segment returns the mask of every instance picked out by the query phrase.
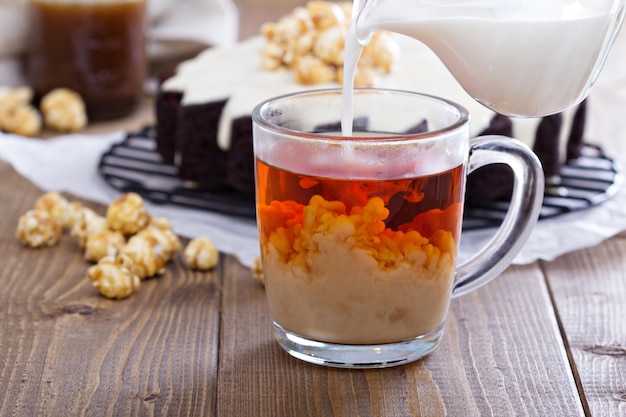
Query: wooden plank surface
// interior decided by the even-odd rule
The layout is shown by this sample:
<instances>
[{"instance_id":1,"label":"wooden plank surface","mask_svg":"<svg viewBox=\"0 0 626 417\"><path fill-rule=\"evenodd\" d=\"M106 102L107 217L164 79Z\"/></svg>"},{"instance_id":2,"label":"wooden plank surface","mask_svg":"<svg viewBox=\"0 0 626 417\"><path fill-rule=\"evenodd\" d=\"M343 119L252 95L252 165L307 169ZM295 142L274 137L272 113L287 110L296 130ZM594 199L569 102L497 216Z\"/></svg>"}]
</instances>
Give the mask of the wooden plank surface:
<instances>
[{"instance_id":1,"label":"wooden plank surface","mask_svg":"<svg viewBox=\"0 0 626 417\"><path fill-rule=\"evenodd\" d=\"M543 267L559 313L559 317L563 332L567 335L569 347L588 405L590 415L611 417L626 416L626 262L626 239L623 234L621 237L609 240L596 247L567 254L551 263L544 263Z\"/></svg>"},{"instance_id":2,"label":"wooden plank surface","mask_svg":"<svg viewBox=\"0 0 626 417\"><path fill-rule=\"evenodd\" d=\"M306 364L289 357L272 339L270 318L264 301L263 288L254 281L249 271L231 258L224 265L225 280L222 307L219 389L217 415L260 416L327 415L343 416L360 415L385 416L502 416L523 415L546 416L583 416L583 410L543 277L537 266L511 268L488 286L454 301L443 342L437 350L425 359L405 366L383 370L336 370Z\"/></svg>"},{"instance_id":3,"label":"wooden plank surface","mask_svg":"<svg viewBox=\"0 0 626 417\"><path fill-rule=\"evenodd\" d=\"M0 353L0 415L38 416L111 415L212 415L216 402L217 363L221 292L221 269L208 273L191 272L183 265L180 255L169 265L165 275L144 281L138 292L126 300L109 300L100 296L84 276L88 265L74 240L66 235L57 246L36 250L24 248L14 236L18 216L31 207L41 192L5 163L0 162L0 199L2 210L0 218ZM98 211L104 214L104 207L92 205Z\"/></svg>"},{"instance_id":4,"label":"wooden plank surface","mask_svg":"<svg viewBox=\"0 0 626 417\"><path fill-rule=\"evenodd\" d=\"M534 265L512 267L490 284L454 301L447 328L447 337L440 349L425 360L435 376L444 375L436 379L442 387L442 396L456 411L453 415L492 415L496 416L515 415L572 416L583 415L583 410L563 345L542 272ZM462 399L455 388L446 385L460 378L465 380L470 391ZM464 408L471 404L476 413L469 414Z\"/></svg>"}]
</instances>

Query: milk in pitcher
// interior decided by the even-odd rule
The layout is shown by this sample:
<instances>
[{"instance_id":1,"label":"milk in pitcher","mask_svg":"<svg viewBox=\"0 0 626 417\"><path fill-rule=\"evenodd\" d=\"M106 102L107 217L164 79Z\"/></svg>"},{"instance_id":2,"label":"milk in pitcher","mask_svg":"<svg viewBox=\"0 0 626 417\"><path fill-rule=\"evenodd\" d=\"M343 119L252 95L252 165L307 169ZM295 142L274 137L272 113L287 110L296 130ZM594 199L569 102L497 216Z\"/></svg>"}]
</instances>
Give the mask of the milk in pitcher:
<instances>
[{"instance_id":1,"label":"milk in pitcher","mask_svg":"<svg viewBox=\"0 0 626 417\"><path fill-rule=\"evenodd\" d=\"M578 1L558 0L534 0L530 1L488 0L471 1L449 0L356 0L354 8L354 16L345 46L344 113L348 118L354 71L362 48L373 31L386 30L412 37L428 46L442 61L465 90L476 100L499 113L511 116L528 116L537 117L557 113L582 101L597 77L620 27L623 16L623 0ZM344 134L351 134L351 128L344 126Z\"/></svg>"}]
</instances>

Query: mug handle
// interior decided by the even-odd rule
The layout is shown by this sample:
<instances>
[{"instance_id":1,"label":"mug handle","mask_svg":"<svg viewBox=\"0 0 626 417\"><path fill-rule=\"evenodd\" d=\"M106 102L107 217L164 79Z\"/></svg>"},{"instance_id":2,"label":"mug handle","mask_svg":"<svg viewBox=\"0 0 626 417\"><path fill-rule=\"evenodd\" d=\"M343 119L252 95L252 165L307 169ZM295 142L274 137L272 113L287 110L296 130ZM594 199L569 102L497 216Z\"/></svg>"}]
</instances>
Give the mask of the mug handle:
<instances>
[{"instance_id":1,"label":"mug handle","mask_svg":"<svg viewBox=\"0 0 626 417\"><path fill-rule=\"evenodd\" d=\"M544 195L544 178L542 166L536 155L524 144L518 140L503 136L489 135L471 139L468 169L468 174L483 166L498 163L504 163L512 169L514 182L510 206L500 228L486 246L478 253L457 267L457 272L452 295L453 298L469 293L492 280L507 268L526 242L539 217Z\"/></svg>"}]
</instances>

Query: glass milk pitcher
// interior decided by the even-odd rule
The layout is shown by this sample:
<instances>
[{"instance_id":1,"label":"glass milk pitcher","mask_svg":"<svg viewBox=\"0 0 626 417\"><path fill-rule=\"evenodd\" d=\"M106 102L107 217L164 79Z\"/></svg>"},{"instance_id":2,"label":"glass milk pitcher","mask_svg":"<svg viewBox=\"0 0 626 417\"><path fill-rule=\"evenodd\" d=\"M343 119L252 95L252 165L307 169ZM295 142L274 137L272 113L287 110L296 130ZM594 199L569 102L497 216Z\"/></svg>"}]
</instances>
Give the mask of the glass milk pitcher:
<instances>
[{"instance_id":1,"label":"glass milk pitcher","mask_svg":"<svg viewBox=\"0 0 626 417\"><path fill-rule=\"evenodd\" d=\"M559 112L582 101L597 78L622 24L625 0L355 0L353 22L346 48L348 54L351 47L359 49L375 30L387 30L416 38L434 51L461 85L473 98L495 111L510 116L543 116Z\"/></svg>"}]
</instances>

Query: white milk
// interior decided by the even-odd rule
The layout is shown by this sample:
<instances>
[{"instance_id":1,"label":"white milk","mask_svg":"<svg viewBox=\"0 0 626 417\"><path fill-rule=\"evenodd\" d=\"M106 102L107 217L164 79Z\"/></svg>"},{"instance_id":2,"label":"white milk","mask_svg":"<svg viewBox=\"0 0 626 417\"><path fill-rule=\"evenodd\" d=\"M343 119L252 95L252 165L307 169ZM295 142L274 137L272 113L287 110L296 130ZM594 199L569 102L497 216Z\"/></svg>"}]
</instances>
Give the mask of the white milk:
<instances>
[{"instance_id":1,"label":"white milk","mask_svg":"<svg viewBox=\"0 0 626 417\"><path fill-rule=\"evenodd\" d=\"M351 106L352 78L347 74L353 74L362 46L369 34L376 30L386 30L406 35L419 40L433 50L472 98L497 112L511 116L542 116L559 112L581 101L597 77L622 18L622 5L614 6L612 2L605 2L602 7L592 9L574 1L557 1L541 0L529 9L515 4L496 9L492 7L478 7L452 1L435 3L424 0L395 0L385 2L368 1L379 8L369 9L359 15L357 10L346 42L343 121L351 120ZM351 134L351 127L344 123L344 134ZM464 4L456 7L442 7L442 3L447 5Z\"/></svg>"}]
</instances>

